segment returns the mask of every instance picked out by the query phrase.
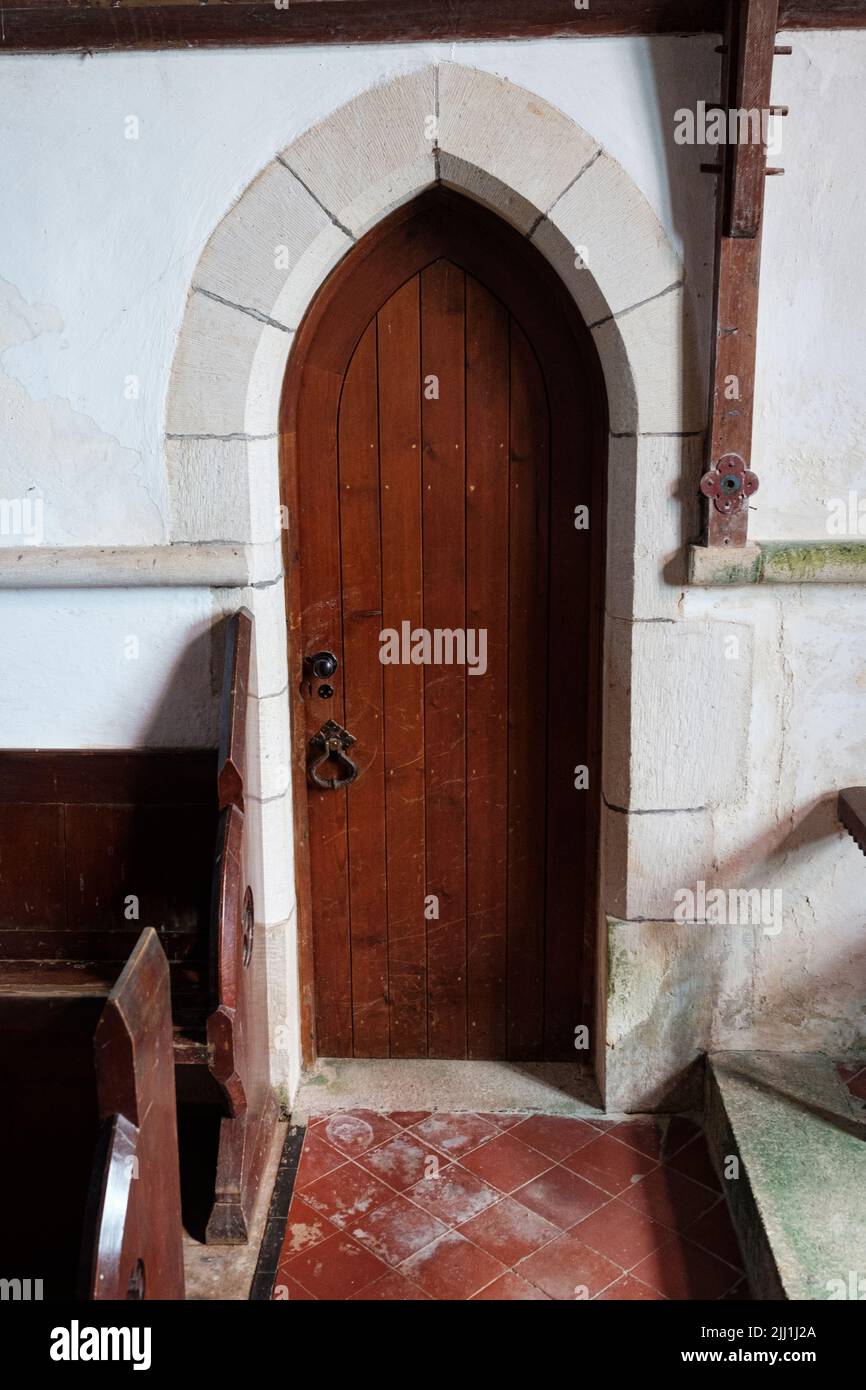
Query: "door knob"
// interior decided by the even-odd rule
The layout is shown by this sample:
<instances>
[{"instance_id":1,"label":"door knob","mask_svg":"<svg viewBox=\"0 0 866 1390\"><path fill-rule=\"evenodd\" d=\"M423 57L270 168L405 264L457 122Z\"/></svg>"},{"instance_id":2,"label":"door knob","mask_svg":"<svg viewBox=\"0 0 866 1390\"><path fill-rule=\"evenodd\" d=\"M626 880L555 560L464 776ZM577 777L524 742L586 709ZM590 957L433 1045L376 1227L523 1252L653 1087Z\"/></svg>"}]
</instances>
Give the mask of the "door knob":
<instances>
[{"instance_id":1,"label":"door knob","mask_svg":"<svg viewBox=\"0 0 866 1390\"><path fill-rule=\"evenodd\" d=\"M333 652L325 650L314 653L305 659L305 665L316 679L328 681L336 672L338 667L338 661Z\"/></svg>"}]
</instances>

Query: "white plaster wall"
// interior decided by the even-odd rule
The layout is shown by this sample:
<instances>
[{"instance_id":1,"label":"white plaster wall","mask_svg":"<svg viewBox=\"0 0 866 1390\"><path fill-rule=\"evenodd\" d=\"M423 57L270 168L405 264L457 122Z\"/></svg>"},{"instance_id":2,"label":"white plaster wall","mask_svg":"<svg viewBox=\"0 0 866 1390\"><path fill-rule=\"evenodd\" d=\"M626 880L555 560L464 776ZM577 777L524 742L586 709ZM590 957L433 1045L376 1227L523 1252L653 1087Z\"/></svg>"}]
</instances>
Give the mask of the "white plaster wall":
<instances>
[{"instance_id":1,"label":"white plaster wall","mask_svg":"<svg viewBox=\"0 0 866 1390\"><path fill-rule=\"evenodd\" d=\"M500 75L545 97L601 142L645 194L683 260L698 315L702 361L709 303L713 180L696 172L707 151L673 144L673 111L712 93L718 61L712 38L498 43L1 59L0 178L7 194L0 259L0 497L42 498L46 545L146 545L187 538L172 531L162 440L168 379L191 276L213 229L264 165L309 126L368 87L446 56ZM862 780L865 598L858 589L705 592L680 589L661 568L694 529L693 502L677 495L681 451L695 468L693 450L658 438L638 443L658 456L659 497L639 498L635 540L634 682L629 804L609 814L625 823L610 841L622 857L623 893L606 908L629 919L645 985L614 1018L621 1057L647 1047L648 990L664 997L681 937L664 930L681 879L783 888L787 916L781 936L732 946L726 936L682 954L680 1019L695 1019L692 1041L704 1045L825 1046L843 1051L864 1039L857 984L866 900L866 866L835 824L831 806L838 787ZM866 163L859 106L866 34L794 34L795 57L778 61L774 98L791 106L781 159L787 175L768 184L754 458L762 483L751 528L756 537L825 535L826 499L863 486L864 330L863 186ZM101 590L0 594L5 660L0 666L0 715L5 746L132 746L161 742L208 743L216 736L210 622L244 595L223 590ZM261 837L284 866L260 899L272 957L272 1007L292 1018L296 996L289 797L279 758L258 770ZM279 725L287 674L273 664L259 673L260 713ZM744 668L726 666L717 644L732 625L742 636ZM646 757L647 739L664 722L665 768ZM297 1074L296 1038L275 1073L291 1087ZM125 637L142 637L138 663L123 656ZM611 621L630 623L612 584ZM267 605L276 589L247 593L252 605ZM124 138L129 115L139 121L139 139ZM664 669L664 700L649 678ZM245 539L250 518L240 518L234 539ZM615 767L607 798L618 807Z\"/></svg>"},{"instance_id":2,"label":"white plaster wall","mask_svg":"<svg viewBox=\"0 0 866 1390\"><path fill-rule=\"evenodd\" d=\"M866 294L866 152L864 146L863 82L866 75L866 32L783 34L795 52L775 61L773 102L790 105L790 115L781 122L783 148L771 163L785 168L785 176L767 179L761 279L753 466L761 478L761 491L753 498L752 533L756 538L826 537L827 501L855 490L866 501L866 317L862 311Z\"/></svg>"}]
</instances>

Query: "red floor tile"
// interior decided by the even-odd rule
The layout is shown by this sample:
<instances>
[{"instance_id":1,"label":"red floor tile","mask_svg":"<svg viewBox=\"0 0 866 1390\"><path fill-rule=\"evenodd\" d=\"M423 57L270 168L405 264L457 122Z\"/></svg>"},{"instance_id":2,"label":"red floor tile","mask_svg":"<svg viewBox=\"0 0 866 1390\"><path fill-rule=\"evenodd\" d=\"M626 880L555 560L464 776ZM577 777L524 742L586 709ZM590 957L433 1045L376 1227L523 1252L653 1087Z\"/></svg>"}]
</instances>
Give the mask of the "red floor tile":
<instances>
[{"instance_id":1,"label":"red floor tile","mask_svg":"<svg viewBox=\"0 0 866 1390\"><path fill-rule=\"evenodd\" d=\"M651 1118L634 1118L617 1123L609 1132L621 1142L656 1160L661 1156L664 1132L663 1124Z\"/></svg>"},{"instance_id":2,"label":"red floor tile","mask_svg":"<svg viewBox=\"0 0 866 1390\"><path fill-rule=\"evenodd\" d=\"M688 1239L705 1248L715 1255L738 1268L742 1268L743 1262L737 1239L726 1201L723 1199L711 1208L694 1223L688 1226L685 1232Z\"/></svg>"},{"instance_id":3,"label":"red floor tile","mask_svg":"<svg viewBox=\"0 0 866 1390\"><path fill-rule=\"evenodd\" d=\"M338 1227L344 1229L359 1222L376 1207L391 1199L394 1194L392 1189L354 1163L347 1163L302 1190L304 1201L316 1211L326 1217Z\"/></svg>"},{"instance_id":4,"label":"red floor tile","mask_svg":"<svg viewBox=\"0 0 866 1390\"><path fill-rule=\"evenodd\" d=\"M353 1295L350 1301L430 1301L428 1296L417 1286L395 1271L378 1280L361 1291Z\"/></svg>"},{"instance_id":5,"label":"red floor tile","mask_svg":"<svg viewBox=\"0 0 866 1390\"><path fill-rule=\"evenodd\" d=\"M669 1166L718 1193L721 1192L721 1185L712 1164L706 1140L703 1135L699 1135L668 1160Z\"/></svg>"},{"instance_id":6,"label":"red floor tile","mask_svg":"<svg viewBox=\"0 0 866 1390\"><path fill-rule=\"evenodd\" d=\"M359 1110L351 1112L338 1112L328 1117L322 1126L317 1129L317 1136L348 1157L357 1157L390 1138L398 1131L398 1127L384 1115L373 1111Z\"/></svg>"},{"instance_id":7,"label":"red floor tile","mask_svg":"<svg viewBox=\"0 0 866 1390\"><path fill-rule=\"evenodd\" d=\"M715 1299L750 1300L729 1211L712 1170L703 1134L690 1118L638 1116L595 1123L563 1116L355 1110L317 1115L307 1127L273 1295L274 1301L425 1301L429 1299L490 1301ZM851 1062L838 1065L844 1080L866 1079L866 1072Z\"/></svg>"},{"instance_id":8,"label":"red floor tile","mask_svg":"<svg viewBox=\"0 0 866 1390\"><path fill-rule=\"evenodd\" d=\"M558 1166L550 1169L538 1178L512 1194L515 1200L525 1205L563 1231L574 1225L606 1202L609 1198L606 1194L567 1169Z\"/></svg>"},{"instance_id":9,"label":"red floor tile","mask_svg":"<svg viewBox=\"0 0 866 1390\"><path fill-rule=\"evenodd\" d=\"M497 1135L498 1131L495 1125L477 1115L469 1113L432 1113L411 1131L428 1144L444 1153L451 1159L459 1158Z\"/></svg>"},{"instance_id":10,"label":"red floor tile","mask_svg":"<svg viewBox=\"0 0 866 1390\"><path fill-rule=\"evenodd\" d=\"M632 1268L671 1236L669 1229L658 1224L617 1197L571 1229L571 1234L627 1270Z\"/></svg>"},{"instance_id":11,"label":"red floor tile","mask_svg":"<svg viewBox=\"0 0 866 1390\"><path fill-rule=\"evenodd\" d=\"M569 1233L561 1236L520 1263L519 1275L539 1287L553 1299L574 1301L593 1298L623 1273L619 1267L596 1251L589 1248L573 1235Z\"/></svg>"},{"instance_id":12,"label":"red floor tile","mask_svg":"<svg viewBox=\"0 0 866 1390\"><path fill-rule=\"evenodd\" d=\"M597 1295L597 1301L627 1300L632 1301L659 1301L664 1299L664 1295L629 1275L624 1275Z\"/></svg>"},{"instance_id":13,"label":"red floor tile","mask_svg":"<svg viewBox=\"0 0 866 1390\"><path fill-rule=\"evenodd\" d=\"M509 1267L559 1235L559 1229L522 1204L506 1198L466 1223L460 1230L471 1241Z\"/></svg>"},{"instance_id":14,"label":"red floor tile","mask_svg":"<svg viewBox=\"0 0 866 1390\"><path fill-rule=\"evenodd\" d=\"M427 1118L430 1112L424 1111L416 1111L404 1112L388 1112L388 1118L400 1128L409 1128Z\"/></svg>"},{"instance_id":15,"label":"red floor tile","mask_svg":"<svg viewBox=\"0 0 866 1390\"><path fill-rule=\"evenodd\" d=\"M502 1198L501 1194L459 1164L451 1164L442 1168L438 1178L425 1179L411 1187L405 1195L451 1227L461 1225Z\"/></svg>"},{"instance_id":16,"label":"red floor tile","mask_svg":"<svg viewBox=\"0 0 866 1390\"><path fill-rule=\"evenodd\" d=\"M523 1143L511 1133L505 1133L486 1143L461 1159L462 1165L499 1190L507 1193L538 1176L552 1165L550 1159Z\"/></svg>"},{"instance_id":17,"label":"red floor tile","mask_svg":"<svg viewBox=\"0 0 866 1390\"><path fill-rule=\"evenodd\" d=\"M656 1289L668 1299L679 1300L718 1300L742 1278L739 1272L679 1235L673 1235L631 1271L632 1275Z\"/></svg>"},{"instance_id":18,"label":"red floor tile","mask_svg":"<svg viewBox=\"0 0 866 1390\"><path fill-rule=\"evenodd\" d=\"M296 1281L278 1272L272 1293L272 1301L286 1301L290 1302L305 1301L317 1301L314 1295L310 1293Z\"/></svg>"},{"instance_id":19,"label":"red floor tile","mask_svg":"<svg viewBox=\"0 0 866 1390\"><path fill-rule=\"evenodd\" d=\"M670 1158L692 1139L701 1132L700 1127L692 1120L684 1116L673 1116L669 1121L664 1137L662 1158L666 1160Z\"/></svg>"},{"instance_id":20,"label":"red floor tile","mask_svg":"<svg viewBox=\"0 0 866 1390\"><path fill-rule=\"evenodd\" d=\"M328 1219L304 1202L301 1196L293 1198L288 1216L281 1254L281 1261L320 1242L333 1234L334 1228Z\"/></svg>"},{"instance_id":21,"label":"red floor tile","mask_svg":"<svg viewBox=\"0 0 866 1390\"><path fill-rule=\"evenodd\" d=\"M405 1263L401 1270L407 1278L416 1283L433 1298L440 1300L467 1300L506 1271L500 1262L468 1241L456 1231L450 1231L425 1247Z\"/></svg>"},{"instance_id":22,"label":"red floor tile","mask_svg":"<svg viewBox=\"0 0 866 1390\"><path fill-rule=\"evenodd\" d=\"M395 1266L447 1231L448 1226L402 1196L379 1207L361 1222L351 1228L350 1235L390 1265Z\"/></svg>"},{"instance_id":23,"label":"red floor tile","mask_svg":"<svg viewBox=\"0 0 866 1390\"><path fill-rule=\"evenodd\" d=\"M398 1191L403 1191L427 1176L431 1176L443 1166L442 1155L425 1144L414 1135L403 1130L384 1144L360 1157L357 1161L359 1165Z\"/></svg>"},{"instance_id":24,"label":"red floor tile","mask_svg":"<svg viewBox=\"0 0 866 1390\"><path fill-rule=\"evenodd\" d=\"M502 1131L505 1131L522 1122L527 1117L523 1114L497 1114L493 1113L479 1112L480 1118L489 1122Z\"/></svg>"},{"instance_id":25,"label":"red floor tile","mask_svg":"<svg viewBox=\"0 0 866 1390\"><path fill-rule=\"evenodd\" d=\"M337 1231L332 1237L311 1249L293 1257L279 1272L295 1280L306 1290L322 1300L345 1300L388 1272L385 1265L356 1241Z\"/></svg>"},{"instance_id":26,"label":"red floor tile","mask_svg":"<svg viewBox=\"0 0 866 1390\"><path fill-rule=\"evenodd\" d=\"M622 1193L622 1199L652 1219L674 1230L684 1230L718 1200L717 1194L665 1166L655 1170Z\"/></svg>"},{"instance_id":27,"label":"red floor tile","mask_svg":"<svg viewBox=\"0 0 866 1390\"><path fill-rule=\"evenodd\" d=\"M473 1296L472 1301L550 1301L548 1296L537 1287L528 1283L511 1270Z\"/></svg>"},{"instance_id":28,"label":"red floor tile","mask_svg":"<svg viewBox=\"0 0 866 1390\"><path fill-rule=\"evenodd\" d=\"M308 1129L304 1138L301 1155L295 1182L295 1189L299 1191L304 1187L342 1165L346 1160L345 1155L330 1145L314 1131Z\"/></svg>"},{"instance_id":29,"label":"red floor tile","mask_svg":"<svg viewBox=\"0 0 866 1390\"><path fill-rule=\"evenodd\" d=\"M579 1119L556 1116L532 1115L512 1131L517 1138L555 1161L560 1161L598 1137L599 1130Z\"/></svg>"},{"instance_id":30,"label":"red floor tile","mask_svg":"<svg viewBox=\"0 0 866 1390\"><path fill-rule=\"evenodd\" d=\"M656 1160L619 1141L614 1134L600 1136L565 1160L563 1165L613 1196L617 1195L632 1185L656 1166Z\"/></svg>"},{"instance_id":31,"label":"red floor tile","mask_svg":"<svg viewBox=\"0 0 866 1390\"><path fill-rule=\"evenodd\" d=\"M863 1070L849 1080L847 1084L849 1092L859 1100L866 1100L866 1070Z\"/></svg>"}]
</instances>

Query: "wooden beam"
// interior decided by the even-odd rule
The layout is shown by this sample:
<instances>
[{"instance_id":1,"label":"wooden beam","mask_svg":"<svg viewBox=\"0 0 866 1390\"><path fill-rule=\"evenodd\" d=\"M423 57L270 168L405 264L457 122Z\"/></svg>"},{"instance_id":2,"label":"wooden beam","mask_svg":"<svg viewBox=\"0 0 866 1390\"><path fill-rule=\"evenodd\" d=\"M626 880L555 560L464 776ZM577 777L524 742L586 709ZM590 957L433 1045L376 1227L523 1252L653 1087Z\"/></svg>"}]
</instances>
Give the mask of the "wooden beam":
<instances>
[{"instance_id":1,"label":"wooden beam","mask_svg":"<svg viewBox=\"0 0 866 1390\"><path fill-rule=\"evenodd\" d=\"M738 132L748 138L719 147L722 168L717 216L717 243L708 425L708 470L717 470L720 460L735 454L751 473L754 377L763 207L766 170L765 125L760 116L769 109L774 48L780 0L730 0L726 23L720 106L724 112L757 112L757 132L745 122ZM745 498L729 512L722 512L711 497L707 501L705 534L708 545L743 546L748 532L748 503Z\"/></svg>"},{"instance_id":2,"label":"wooden beam","mask_svg":"<svg viewBox=\"0 0 866 1390\"><path fill-rule=\"evenodd\" d=\"M0 52L151 50L176 48L409 42L413 41L672 34L721 33L724 26L724 0L590 0L586 10L577 9L573 0L290 0L280 9L276 0L210 0L210 4L189 0L67 0L14 0L10 6L0 5ZM866 0L779 0L779 28L866 28Z\"/></svg>"}]
</instances>

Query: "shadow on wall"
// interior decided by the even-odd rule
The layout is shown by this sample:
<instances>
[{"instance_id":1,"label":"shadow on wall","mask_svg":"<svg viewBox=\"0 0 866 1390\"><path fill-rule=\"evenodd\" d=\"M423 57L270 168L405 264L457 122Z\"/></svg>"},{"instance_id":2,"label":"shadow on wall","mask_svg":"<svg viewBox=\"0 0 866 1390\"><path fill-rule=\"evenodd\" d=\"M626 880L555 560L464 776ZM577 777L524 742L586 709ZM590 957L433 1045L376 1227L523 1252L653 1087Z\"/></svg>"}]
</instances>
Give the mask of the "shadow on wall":
<instances>
[{"instance_id":1,"label":"shadow on wall","mask_svg":"<svg viewBox=\"0 0 866 1390\"><path fill-rule=\"evenodd\" d=\"M215 618L213 624L193 633L184 645L170 672L141 739L141 746L149 748L193 747L216 747L218 742L219 701L222 683L224 652L224 624Z\"/></svg>"},{"instance_id":2,"label":"shadow on wall","mask_svg":"<svg viewBox=\"0 0 866 1390\"><path fill-rule=\"evenodd\" d=\"M796 959L785 949L788 932L803 933L802 912L783 902L778 931L776 921L674 922L672 901L668 920L609 922L609 1017L607 1063L609 1108L633 1111L668 1111L701 1107L703 1092L703 1054L712 1050L814 1051L838 1056L861 1055L866 1048L862 1000L866 994L866 943L837 952L803 975L801 944ZM706 892L774 891L774 877L784 865L786 880L792 880L797 856L807 863L819 844L846 839L836 816L835 792L807 805L783 837L771 830L722 863L705 866ZM822 944L820 919L810 929L818 946ZM804 894L807 913L815 910Z\"/></svg>"}]
</instances>

